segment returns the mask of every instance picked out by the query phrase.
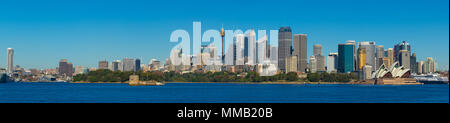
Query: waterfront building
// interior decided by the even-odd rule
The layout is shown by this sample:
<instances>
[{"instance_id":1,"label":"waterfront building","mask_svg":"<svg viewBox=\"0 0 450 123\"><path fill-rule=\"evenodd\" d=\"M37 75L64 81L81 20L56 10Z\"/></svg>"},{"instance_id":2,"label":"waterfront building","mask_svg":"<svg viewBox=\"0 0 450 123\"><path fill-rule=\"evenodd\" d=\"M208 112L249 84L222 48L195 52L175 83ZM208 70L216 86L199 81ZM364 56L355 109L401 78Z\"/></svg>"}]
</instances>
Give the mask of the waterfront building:
<instances>
[{"instance_id":1,"label":"waterfront building","mask_svg":"<svg viewBox=\"0 0 450 123\"><path fill-rule=\"evenodd\" d=\"M15 49L9 48L7 50L7 65L6 69L7 73L11 75L11 73L12 75L15 69L13 65L14 65L14 56L13 58L14 54L14 50Z\"/></svg>"},{"instance_id":2,"label":"waterfront building","mask_svg":"<svg viewBox=\"0 0 450 123\"><path fill-rule=\"evenodd\" d=\"M287 57L291 55L292 38L292 31L290 27L282 27L279 29L278 38L278 67L280 71L285 72L286 72L286 61L285 61Z\"/></svg>"},{"instance_id":3,"label":"waterfront building","mask_svg":"<svg viewBox=\"0 0 450 123\"><path fill-rule=\"evenodd\" d=\"M376 63L375 50L375 42L371 42L367 41L365 42L359 42L359 47L364 47L366 50L366 64L372 66L372 71L375 71L376 67L375 61Z\"/></svg>"},{"instance_id":4,"label":"waterfront building","mask_svg":"<svg viewBox=\"0 0 450 123\"><path fill-rule=\"evenodd\" d=\"M297 56L298 57L297 66L297 71L300 72L306 72L307 64L307 35L305 34L297 34L295 35L294 36L294 48L293 55Z\"/></svg>"},{"instance_id":5,"label":"waterfront building","mask_svg":"<svg viewBox=\"0 0 450 123\"><path fill-rule=\"evenodd\" d=\"M327 58L327 63L326 70L328 73L332 73L337 72L338 60L338 53L330 53Z\"/></svg>"},{"instance_id":6,"label":"waterfront building","mask_svg":"<svg viewBox=\"0 0 450 123\"><path fill-rule=\"evenodd\" d=\"M71 77L73 74L73 64L67 61L67 59L62 59L59 63L59 64L58 70L59 76L67 76Z\"/></svg>"},{"instance_id":7,"label":"waterfront building","mask_svg":"<svg viewBox=\"0 0 450 123\"><path fill-rule=\"evenodd\" d=\"M423 68L423 73L425 74L429 73L433 73L436 72L436 65L437 67L436 63L437 64L433 59L434 58L428 57L427 56L427 60L424 62L423 66L422 70Z\"/></svg>"},{"instance_id":8,"label":"waterfront building","mask_svg":"<svg viewBox=\"0 0 450 123\"><path fill-rule=\"evenodd\" d=\"M75 68L74 75L83 74L84 74L84 67L82 66L76 66Z\"/></svg>"},{"instance_id":9,"label":"waterfront building","mask_svg":"<svg viewBox=\"0 0 450 123\"><path fill-rule=\"evenodd\" d=\"M376 68L377 68L383 64L383 60L385 53L384 46L382 45L377 45L376 48Z\"/></svg>"},{"instance_id":10,"label":"waterfront building","mask_svg":"<svg viewBox=\"0 0 450 123\"><path fill-rule=\"evenodd\" d=\"M358 58L357 62L358 60L357 65L358 65L357 70L360 71L362 70L363 66L365 66L367 64L366 57L367 59L366 54L366 48L364 47L359 47L357 51L357 57L358 55L357 60Z\"/></svg>"},{"instance_id":11,"label":"waterfront building","mask_svg":"<svg viewBox=\"0 0 450 123\"><path fill-rule=\"evenodd\" d=\"M315 56L313 55L314 56L310 56L309 63L309 67L310 73L316 73L317 71L317 60Z\"/></svg>"},{"instance_id":12,"label":"waterfront building","mask_svg":"<svg viewBox=\"0 0 450 123\"><path fill-rule=\"evenodd\" d=\"M353 53L353 45L349 43L345 43L347 44L339 44L338 47L338 55L339 53L338 61L338 72L345 73L352 72L353 70L354 54Z\"/></svg>"},{"instance_id":13,"label":"waterfront building","mask_svg":"<svg viewBox=\"0 0 450 123\"><path fill-rule=\"evenodd\" d=\"M108 69L108 61L99 61L98 65L98 69Z\"/></svg>"},{"instance_id":14,"label":"waterfront building","mask_svg":"<svg viewBox=\"0 0 450 123\"><path fill-rule=\"evenodd\" d=\"M418 63L417 61L417 70L418 68L417 74L422 74L423 72L423 68L422 70L423 66L423 61L419 61Z\"/></svg>"},{"instance_id":15,"label":"waterfront building","mask_svg":"<svg viewBox=\"0 0 450 123\"><path fill-rule=\"evenodd\" d=\"M368 65L365 65L362 70L363 76L362 75L363 80L373 79L372 78L372 66Z\"/></svg>"},{"instance_id":16,"label":"waterfront building","mask_svg":"<svg viewBox=\"0 0 450 123\"><path fill-rule=\"evenodd\" d=\"M314 50L313 54L315 57L316 58L317 70L318 71L324 72L325 70L325 56L322 55L322 46L320 45L314 45L313 48L313 52Z\"/></svg>"},{"instance_id":17,"label":"waterfront building","mask_svg":"<svg viewBox=\"0 0 450 123\"><path fill-rule=\"evenodd\" d=\"M400 50L399 55L400 53L399 60L400 66L402 66L407 69L408 69L412 68L410 66L410 54L409 54L410 52L406 50Z\"/></svg>"},{"instance_id":18,"label":"waterfront building","mask_svg":"<svg viewBox=\"0 0 450 123\"><path fill-rule=\"evenodd\" d=\"M297 56L289 56L287 57L286 58L286 64L285 69L286 67L286 73L291 72L297 72L297 64L298 66L297 61L298 61Z\"/></svg>"}]
</instances>

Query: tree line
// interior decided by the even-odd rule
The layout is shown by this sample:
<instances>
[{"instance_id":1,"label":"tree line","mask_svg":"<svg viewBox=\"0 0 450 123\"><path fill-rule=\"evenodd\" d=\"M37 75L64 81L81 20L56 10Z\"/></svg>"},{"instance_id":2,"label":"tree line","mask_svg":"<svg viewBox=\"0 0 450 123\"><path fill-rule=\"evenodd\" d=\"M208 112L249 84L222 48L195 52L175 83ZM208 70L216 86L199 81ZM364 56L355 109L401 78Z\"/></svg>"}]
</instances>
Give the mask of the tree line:
<instances>
[{"instance_id":1,"label":"tree line","mask_svg":"<svg viewBox=\"0 0 450 123\"><path fill-rule=\"evenodd\" d=\"M219 72L195 72L180 74L182 73L171 71L173 72L162 72L158 71L148 72L139 71L135 72L129 72L113 71L105 69L100 70L92 71L84 74L79 74L73 77L73 81L78 82L82 81L87 82L125 82L129 80L129 75L139 75L139 79L142 81L148 81L171 82L349 82L357 78L352 74L330 73L309 73L306 78L299 78L297 73L293 72L277 74L273 76L261 76L257 73L252 71L245 73L234 73L225 71Z\"/></svg>"}]
</instances>

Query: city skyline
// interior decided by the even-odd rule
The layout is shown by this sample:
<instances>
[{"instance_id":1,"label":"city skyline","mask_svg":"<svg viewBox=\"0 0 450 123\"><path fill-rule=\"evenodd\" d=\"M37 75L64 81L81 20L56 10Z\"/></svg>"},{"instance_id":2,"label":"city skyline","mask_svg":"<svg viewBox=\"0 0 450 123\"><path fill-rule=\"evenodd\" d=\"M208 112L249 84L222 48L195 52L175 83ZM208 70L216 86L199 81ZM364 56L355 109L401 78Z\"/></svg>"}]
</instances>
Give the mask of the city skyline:
<instances>
[{"instance_id":1,"label":"city skyline","mask_svg":"<svg viewBox=\"0 0 450 123\"><path fill-rule=\"evenodd\" d=\"M307 13L300 18L289 14L272 15L281 11L268 12L270 18L261 21L260 13L255 12L255 15L239 15L226 14L222 16L219 12L197 13L198 19L189 14L165 18L163 23L151 18L152 15L160 16L176 15L175 9L162 14L151 13L151 8L147 9L142 6L131 3L127 3L123 6L113 2L102 7L109 11L113 5L122 9L136 7L150 13L140 18L132 12L140 12L136 9L120 12L124 17L109 14L103 10L93 9L93 14L87 14L85 10L76 7L82 7L81 3L75 4L73 8L54 7L47 9L42 9L38 12L30 12L34 7L23 9L27 4L17 8L3 7L8 5L12 6L19 3L8 2L0 5L1 10L7 12L1 14L0 20L0 31L1 49L5 49L10 47L15 49L14 64L22 67L43 69L57 67L57 62L61 59L67 59L77 66L96 67L99 60L113 61L128 57L133 58L139 58L145 63L155 58L163 62L167 58L171 47L177 44L167 41L171 31L178 29L191 30L192 20L202 21L204 25L201 30L212 29L220 29L222 25L226 29L234 29L239 28L244 30L253 28L258 29L278 29L283 26L290 26L293 30L292 34L308 34L308 58L313 52L313 45L320 43L323 47L323 54L338 52L337 43L343 43L347 40L356 40L356 42L373 41L378 45L384 45L385 49L392 48L401 41L406 40L414 47L411 52L417 54L417 61L426 61L426 57L431 57L439 63L439 69L448 69L448 29L448 5L441 2L434 1L422 3L424 1L412 1L404 5L400 2L395 2L390 5L380 5L384 2L356 2L349 9L342 4L339 8L331 6L332 0L327 4L308 1L300 1L301 3L312 4L312 8L323 4L329 8L314 13L318 14L325 14L318 17ZM335 8L339 12L346 12L352 15L359 15L358 18L349 18L345 16L340 17L338 13L326 14ZM6 68L6 50L0 50L0 67ZM360 6L366 6L373 7L379 5L387 10L373 11ZM303 8L296 10L291 6L286 6L289 11L296 12L307 11ZM94 6L87 6L87 8L94 8L101 3L93 3ZM58 14L62 14L59 19L50 16ZM60 9L60 12L51 12L52 9ZM280 8L266 5L261 7L274 8ZM53 3L57 5L64 5L68 3ZM245 10L243 8L228 11L236 11ZM241 3L250 6L251 2ZM95 14L102 15L98 18L94 17ZM66 14L76 14L73 16L66 16ZM243 18L236 21L234 17ZM353 12L353 10L361 10L361 12ZM156 3L160 5L169 3ZM229 2L222 6L230 5ZM344 4L350 2L344 0ZM366 16L358 14L369 14ZM190 7L180 7L185 9ZM215 7L205 7L211 9ZM158 53L162 51L168 53Z\"/></svg>"}]
</instances>

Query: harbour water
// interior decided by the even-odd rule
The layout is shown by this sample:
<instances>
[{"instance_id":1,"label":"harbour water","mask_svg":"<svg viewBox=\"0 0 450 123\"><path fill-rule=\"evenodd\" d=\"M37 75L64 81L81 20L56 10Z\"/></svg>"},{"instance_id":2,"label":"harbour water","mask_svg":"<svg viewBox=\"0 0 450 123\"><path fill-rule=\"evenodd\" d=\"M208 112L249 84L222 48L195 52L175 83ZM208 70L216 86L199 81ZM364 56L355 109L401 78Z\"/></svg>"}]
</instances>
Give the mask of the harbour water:
<instances>
[{"instance_id":1,"label":"harbour water","mask_svg":"<svg viewBox=\"0 0 450 123\"><path fill-rule=\"evenodd\" d=\"M168 83L163 86L129 86L128 84L100 83L50 83L45 82L41 83L0 83L0 103L449 103L449 84L433 85L373 85L325 84L320 85L272 84L244 84L222 83Z\"/></svg>"}]
</instances>

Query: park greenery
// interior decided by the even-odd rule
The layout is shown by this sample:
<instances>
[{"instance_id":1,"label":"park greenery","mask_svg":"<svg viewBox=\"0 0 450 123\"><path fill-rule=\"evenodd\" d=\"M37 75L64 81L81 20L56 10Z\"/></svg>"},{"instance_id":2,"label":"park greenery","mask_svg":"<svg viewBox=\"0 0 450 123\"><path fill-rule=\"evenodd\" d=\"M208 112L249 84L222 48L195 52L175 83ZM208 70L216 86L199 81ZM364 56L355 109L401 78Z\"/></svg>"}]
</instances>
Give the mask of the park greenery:
<instances>
[{"instance_id":1,"label":"park greenery","mask_svg":"<svg viewBox=\"0 0 450 123\"><path fill-rule=\"evenodd\" d=\"M73 77L73 81L78 82L125 82L129 80L129 75L139 75L139 79L142 81L148 81L171 82L349 82L357 78L352 74L330 73L309 73L306 78L299 78L296 72L291 72L284 74L277 74L273 76L261 76L257 73L252 71L244 73L234 73L225 71L219 72L196 72L186 73L182 74L178 72L162 72L158 71L148 72L139 71L135 72L126 72L106 70L96 70L83 74L79 74Z\"/></svg>"}]
</instances>

